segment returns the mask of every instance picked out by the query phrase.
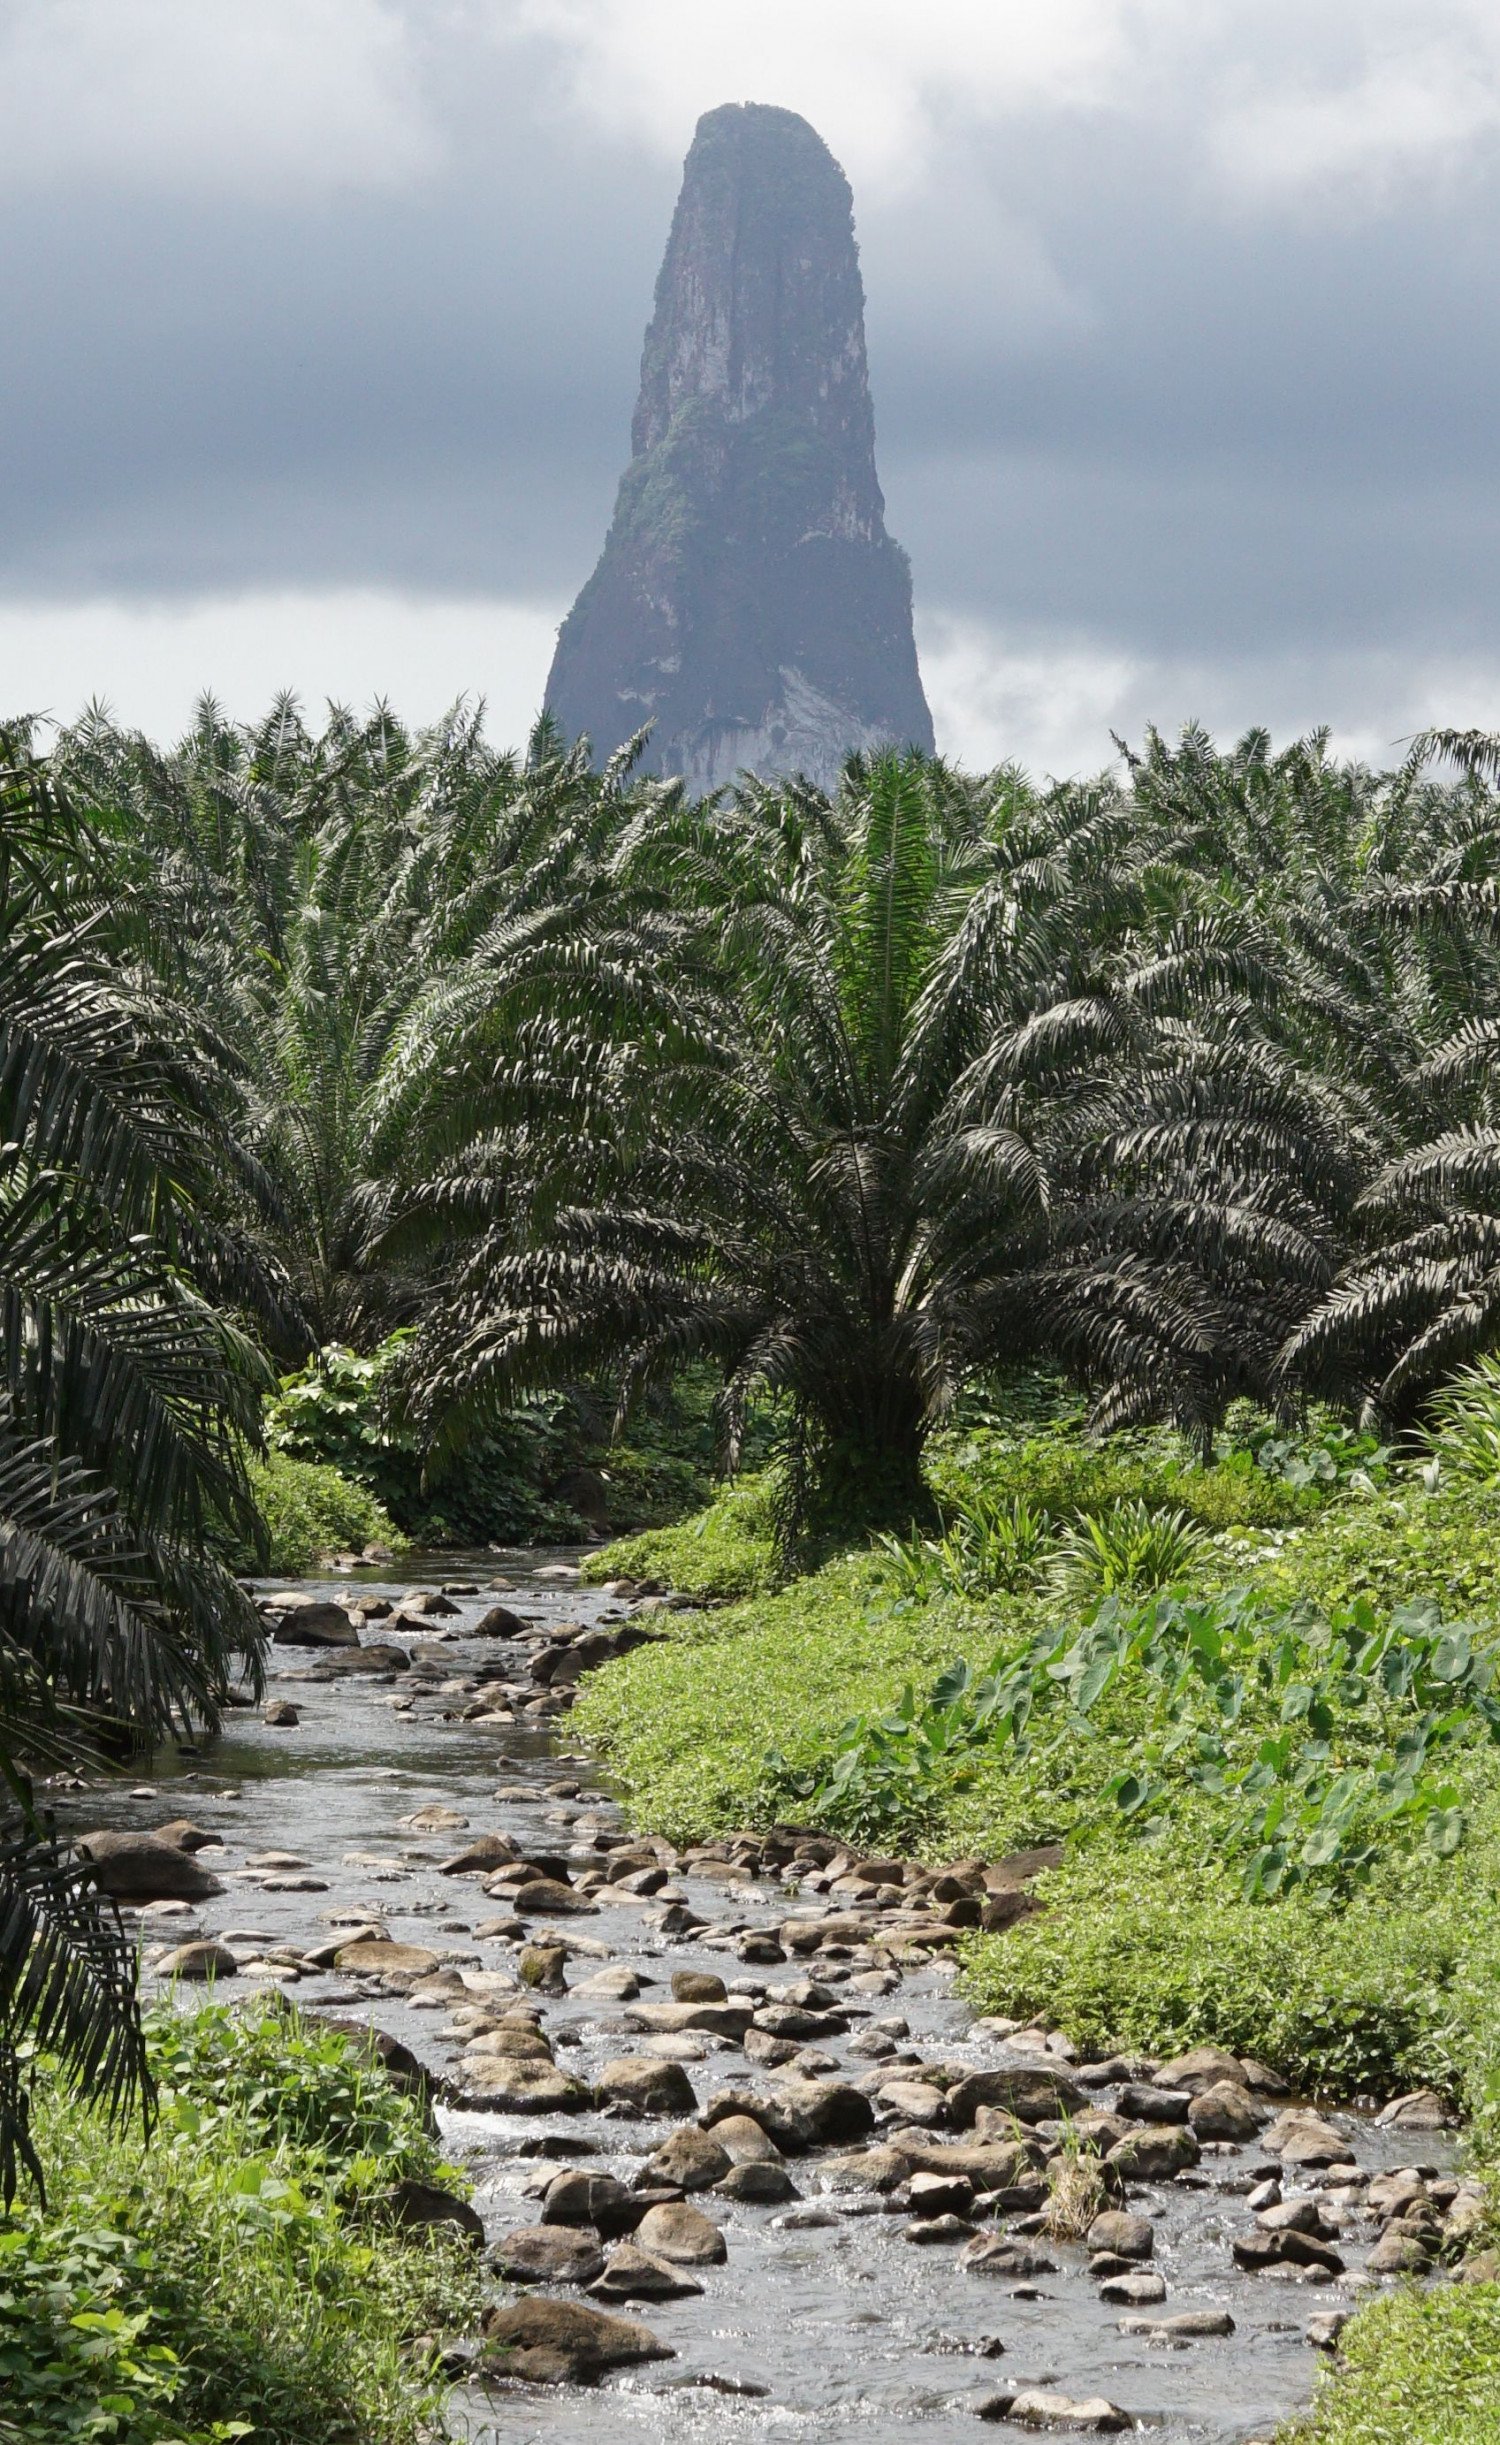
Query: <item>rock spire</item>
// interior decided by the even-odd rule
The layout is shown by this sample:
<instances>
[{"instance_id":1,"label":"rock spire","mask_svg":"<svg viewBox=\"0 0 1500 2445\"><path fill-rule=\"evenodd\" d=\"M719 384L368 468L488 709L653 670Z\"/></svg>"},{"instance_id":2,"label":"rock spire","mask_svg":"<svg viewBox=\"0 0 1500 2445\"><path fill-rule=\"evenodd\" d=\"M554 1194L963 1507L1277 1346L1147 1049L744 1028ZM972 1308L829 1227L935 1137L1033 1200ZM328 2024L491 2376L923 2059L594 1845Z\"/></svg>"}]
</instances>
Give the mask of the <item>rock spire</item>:
<instances>
[{"instance_id":1,"label":"rock spire","mask_svg":"<svg viewBox=\"0 0 1500 2445\"><path fill-rule=\"evenodd\" d=\"M849 751L889 743L932 748L932 726L916 663L908 560L885 530L866 365L863 300L848 181L817 133L796 113L750 103L719 108L701 118L689 154L645 341L629 463L600 561L560 632L546 703L569 736L587 732L599 760L650 721L646 769L684 775L695 792L712 791L747 770L764 776L802 772L828 787Z\"/></svg>"}]
</instances>

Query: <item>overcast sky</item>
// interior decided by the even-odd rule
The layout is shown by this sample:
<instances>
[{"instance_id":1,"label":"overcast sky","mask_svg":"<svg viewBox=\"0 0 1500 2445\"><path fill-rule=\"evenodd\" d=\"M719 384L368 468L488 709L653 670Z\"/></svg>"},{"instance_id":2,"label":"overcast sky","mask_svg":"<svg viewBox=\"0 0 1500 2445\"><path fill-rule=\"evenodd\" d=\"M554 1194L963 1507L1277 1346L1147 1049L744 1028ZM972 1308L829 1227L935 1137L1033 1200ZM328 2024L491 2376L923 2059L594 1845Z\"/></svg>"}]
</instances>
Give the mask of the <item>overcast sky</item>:
<instances>
[{"instance_id":1,"label":"overcast sky","mask_svg":"<svg viewBox=\"0 0 1500 2445\"><path fill-rule=\"evenodd\" d=\"M518 737L539 703L557 623L595 561L625 457L641 340L683 157L702 109L748 98L804 111L851 176L865 277L879 460L891 529L912 555L920 652L941 745L975 762L1015 754L1039 770L1090 770L1108 759L1110 728L1331 724L1341 741L1379 756L1428 719L1500 724L1500 0L0 0L0 709L73 714L91 694L160 735L179 729L202 686L248 716L280 685L431 717L463 690L488 697L495 734Z\"/></svg>"}]
</instances>

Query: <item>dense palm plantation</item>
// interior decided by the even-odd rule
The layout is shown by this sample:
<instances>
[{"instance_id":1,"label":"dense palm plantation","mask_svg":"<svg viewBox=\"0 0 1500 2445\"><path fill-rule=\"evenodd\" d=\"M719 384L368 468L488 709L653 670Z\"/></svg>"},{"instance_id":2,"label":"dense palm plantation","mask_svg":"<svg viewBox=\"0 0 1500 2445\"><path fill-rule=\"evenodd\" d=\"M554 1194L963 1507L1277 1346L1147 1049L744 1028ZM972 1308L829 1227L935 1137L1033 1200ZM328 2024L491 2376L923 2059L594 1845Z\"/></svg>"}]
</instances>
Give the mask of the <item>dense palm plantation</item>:
<instances>
[{"instance_id":1,"label":"dense palm plantation","mask_svg":"<svg viewBox=\"0 0 1500 2445\"><path fill-rule=\"evenodd\" d=\"M0 1311L4 1318L4 1380L0 1387L0 1964L0 2196L9 2199L28 2148L24 2063L30 2042L50 2048L91 2086L121 2098L140 2082L139 2040L129 2005L131 1961L117 1924L59 1853L32 1806L25 1766L213 1721L228 1680L255 1657L251 1610L208 1544L215 1525L254 1529L240 1454L255 1426L264 1374L250 1346L204 1292L225 1285L224 1256L202 1242L202 1198L215 1150L201 1082L184 1062L171 1015L111 974L100 952L99 857L21 732L0 734Z\"/></svg>"},{"instance_id":2,"label":"dense palm plantation","mask_svg":"<svg viewBox=\"0 0 1500 2445\"><path fill-rule=\"evenodd\" d=\"M228 1212L262 1259L265 1327L279 1355L294 1359L336 1340L364 1347L414 1312L425 1268L393 1252L392 1227L418 1216L442 1186L457 1203L485 1201L486 1069L496 1050L495 1004L509 955L579 867L596 864L616 812L616 792L543 728L525 762L489 748L473 716L414 741L383 709L362 724L339 712L315 739L287 701L251 730L232 725L205 699L192 732L171 755L96 718L62 740L56 760L63 781L109 825L123 887L111 931L114 955L191 1014L184 1054L229 1119L237 1196Z\"/></svg>"},{"instance_id":3,"label":"dense palm plantation","mask_svg":"<svg viewBox=\"0 0 1500 2445\"><path fill-rule=\"evenodd\" d=\"M629 1405L692 1360L716 1369L730 1467L750 1401L768 1397L781 1424L784 1512L867 1527L924 1509L923 1449L965 1385L1040 1359L1087 1387L1100 1426L1163 1419L1209 1444L1232 1401L1289 1417L1313 1392L1392 1424L1411 1419L1500 1323L1500 1136L1492 1069L1500 1028L1500 751L1486 738L1435 738L1384 775L1331 758L1326 741L1149 739L1115 777L1039 790L1009 769L978 778L920 758L856 760L837 797L756 783L702 806L539 730L522 758L493 750L469 715L413 736L384 709L311 732L290 702L245 729L205 702L189 737L166 753L94 715L39 762L18 732L3 749L0 1246L6 1368L0 1407L0 1740L17 1803L0 1931L0 2181L23 2138L17 2046L38 2025L113 2082L129 2075L115 1942L28 1817L21 1762L154 1737L175 1719L207 1721L254 1646L248 1612L217 1554L254 1537L244 1472L270 1367L415 1323L402 1399L422 1436L455 1449L510 1401L586 1377Z\"/></svg>"}]
</instances>

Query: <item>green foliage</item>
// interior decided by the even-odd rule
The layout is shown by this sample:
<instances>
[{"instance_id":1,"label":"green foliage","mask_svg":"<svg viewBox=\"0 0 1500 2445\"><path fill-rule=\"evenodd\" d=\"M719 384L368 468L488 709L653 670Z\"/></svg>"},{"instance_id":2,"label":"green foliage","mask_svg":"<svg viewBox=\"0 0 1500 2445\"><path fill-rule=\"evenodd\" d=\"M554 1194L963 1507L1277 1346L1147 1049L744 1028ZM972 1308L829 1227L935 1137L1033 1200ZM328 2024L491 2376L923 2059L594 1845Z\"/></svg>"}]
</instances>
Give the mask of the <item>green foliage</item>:
<instances>
[{"instance_id":1,"label":"green foliage","mask_svg":"<svg viewBox=\"0 0 1500 2445\"><path fill-rule=\"evenodd\" d=\"M1216 1599L1163 1598L1132 1608L1107 1597L1083 1627L1048 1631L1002 1650L977 1674L959 1657L919 1701L908 1683L894 1710L849 1719L826 1758L798 1771L774 1748L766 1758L770 1804L784 1793L815 1820L863 1837L919 1835L988 1760L992 1771L1032 1763L1050 1786L1059 1754L1095 1761L1094 1790L1081 1789L1075 1824L1096 1820L1101 1795L1132 1825L1156 1833L1189 1793L1211 1800L1214 1857L1240 1863L1244 1897L1267 1901L1302 1881L1363 1879L1385 1851L1423 1839L1442 1858L1457 1850L1467 1826L1452 1773L1455 1757L1481 1740L1500 1738L1500 1704L1491 1694L1496 1652L1477 1650L1469 1625L1443 1623L1432 1604L1411 1604L1382 1623L1364 1600L1328 1621L1300 1613L1276 1614L1244 1591Z\"/></svg>"},{"instance_id":2,"label":"green foliage","mask_svg":"<svg viewBox=\"0 0 1500 2445\"><path fill-rule=\"evenodd\" d=\"M903 1599L923 1601L942 1593L978 1598L999 1591L1014 1593L1036 1585L1043 1560L1056 1548L1056 1528L1050 1517L1018 1495L1007 1498L979 1493L958 1510L944 1536L933 1539L916 1534L904 1540L884 1532L875 1542L888 1561L890 1583Z\"/></svg>"},{"instance_id":3,"label":"green foliage","mask_svg":"<svg viewBox=\"0 0 1500 2445\"><path fill-rule=\"evenodd\" d=\"M1436 1464L1434 1482L1453 1478L1492 1494L1500 1492L1500 1358L1486 1354L1459 1373L1429 1404L1429 1428L1425 1439L1431 1462Z\"/></svg>"},{"instance_id":4,"label":"green foliage","mask_svg":"<svg viewBox=\"0 0 1500 2445\"><path fill-rule=\"evenodd\" d=\"M585 1559L584 1579L597 1583L620 1575L707 1597L731 1597L770 1592L780 1576L774 1541L774 1488L765 1475L739 1480L721 1489L703 1510L674 1526L618 1540Z\"/></svg>"},{"instance_id":5,"label":"green foliage","mask_svg":"<svg viewBox=\"0 0 1500 2445\"><path fill-rule=\"evenodd\" d=\"M210 2427L187 2427L175 2411L188 2381L177 2353L159 2337L162 2323L150 2307L127 2309L121 2302L147 2281L152 2256L147 2242L122 2233L61 2220L44 2228L10 2220L0 2224L0 2440L25 2440L31 2445L166 2445L224 2445L253 2433L248 2422L215 2420ZM16 2406L20 2421L13 2422L5 2406Z\"/></svg>"},{"instance_id":6,"label":"green foliage","mask_svg":"<svg viewBox=\"0 0 1500 2445\"><path fill-rule=\"evenodd\" d=\"M974 1938L967 1949L965 1986L980 2008L1026 2017L1041 2012L1083 2044L1171 2053L1208 2041L1267 2063L1304 2092L1339 2098L1393 2094L1423 2084L1462 2094L1470 2052L1457 1995L1476 1904L1493 1908L1498 1859L1489 1835L1459 1869L1428 1854L1394 1858L1349 1897L1307 1883L1268 1909L1244 1897L1237 1879L1214 1860L1202 1817L1143 1844L1106 1837L1082 1847L1042 1881L1046 1909L995 1938Z\"/></svg>"},{"instance_id":7,"label":"green foliage","mask_svg":"<svg viewBox=\"0 0 1500 2445\"><path fill-rule=\"evenodd\" d=\"M250 1483L270 1541L266 1568L277 1575L294 1576L314 1569L322 1558L335 1553L361 1553L368 1545L383 1545L395 1553L407 1542L377 1500L366 1489L335 1468L289 1457L285 1452L272 1452L266 1460L251 1463ZM241 1548L240 1561L247 1564L251 1557Z\"/></svg>"},{"instance_id":8,"label":"green foliage","mask_svg":"<svg viewBox=\"0 0 1500 2445\"><path fill-rule=\"evenodd\" d=\"M160 2009L145 2023L150 2059L165 2116L199 2134L215 2116L268 2153L289 2148L343 2182L354 2176L386 2186L398 2178L434 2179L441 2165L420 2104L388 2077L374 2051L314 2018L266 2004L251 2018L221 2006L200 2006L185 2014Z\"/></svg>"},{"instance_id":9,"label":"green foliage","mask_svg":"<svg viewBox=\"0 0 1500 2445\"><path fill-rule=\"evenodd\" d=\"M1320 2378L1313 2412L1278 2430L1278 2445L1490 2445L1500 2430L1500 2286L1486 2281L1430 2289L1408 2286L1363 2308L1340 2335L1338 2365Z\"/></svg>"},{"instance_id":10,"label":"green foliage","mask_svg":"<svg viewBox=\"0 0 1500 2445\"><path fill-rule=\"evenodd\" d=\"M45 2142L58 2174L50 2210L30 2205L0 2223L0 2436L106 2445L220 2445L250 2435L261 2445L305 2445L308 2437L358 2437L363 2445L418 2445L441 2393L429 2357L407 2341L474 2307L472 2256L442 2235L404 2233L366 2212L380 2191L406 2170L431 2176L436 2158L417 2111L350 2042L274 2010L244 2024L211 2007L198 2022L155 2015L149 2037L162 2088L162 2122L149 2149L48 2088L41 2099ZM15 2431L4 2426L12 2404L26 2406Z\"/></svg>"},{"instance_id":11,"label":"green foliage","mask_svg":"<svg viewBox=\"0 0 1500 2445\"><path fill-rule=\"evenodd\" d=\"M1207 1535L1182 1509L1159 1510L1137 1500L1115 1503L1062 1528L1054 1549L1053 1574L1059 1593L1075 1602L1086 1602L1090 1596L1112 1596L1166 1587L1184 1579L1209 1542Z\"/></svg>"},{"instance_id":12,"label":"green foliage","mask_svg":"<svg viewBox=\"0 0 1500 2445\"><path fill-rule=\"evenodd\" d=\"M685 1383L635 1421L640 1446L600 1441L602 1403L575 1390L536 1395L496 1415L457 1452L433 1463L400 1398L402 1362L412 1336L401 1328L368 1357L336 1344L319 1351L305 1367L283 1378L266 1411L266 1438L273 1454L332 1467L374 1496L401 1537L426 1548L582 1541L590 1529L578 1506L584 1480L622 1523L670 1521L701 1504L711 1479L700 1386Z\"/></svg>"},{"instance_id":13,"label":"green foliage","mask_svg":"<svg viewBox=\"0 0 1500 2445\"><path fill-rule=\"evenodd\" d=\"M36 1762L153 1740L196 1718L212 1727L232 1675L259 1675L260 1637L253 1610L209 1540L215 1521L252 1544L259 1532L243 1462L265 1375L257 1351L216 1302L255 1301L258 1269L221 1223L219 1185L227 1156L212 1096L180 1050L181 1013L104 952L100 913L114 897L98 848L19 728L0 725L0 1515L0 2200L10 2204L20 2166L42 2178L29 2126L34 2049L44 2042L61 2071L117 2110L147 2094L130 1964L117 1917L67 1859L33 1807L28 1771Z\"/></svg>"},{"instance_id":14,"label":"green foliage","mask_svg":"<svg viewBox=\"0 0 1500 2445\"><path fill-rule=\"evenodd\" d=\"M429 1482L426 1446L395 1406L398 1374L411 1333L402 1328L367 1357L336 1343L318 1352L305 1367L285 1377L266 1412L266 1436L271 1449L303 1463L324 1463L368 1491L404 1539L426 1548L577 1541L586 1534L584 1521L568 1502L549 1500L542 1488L578 1465L582 1438L576 1403L563 1393L538 1398L495 1420Z\"/></svg>"}]
</instances>

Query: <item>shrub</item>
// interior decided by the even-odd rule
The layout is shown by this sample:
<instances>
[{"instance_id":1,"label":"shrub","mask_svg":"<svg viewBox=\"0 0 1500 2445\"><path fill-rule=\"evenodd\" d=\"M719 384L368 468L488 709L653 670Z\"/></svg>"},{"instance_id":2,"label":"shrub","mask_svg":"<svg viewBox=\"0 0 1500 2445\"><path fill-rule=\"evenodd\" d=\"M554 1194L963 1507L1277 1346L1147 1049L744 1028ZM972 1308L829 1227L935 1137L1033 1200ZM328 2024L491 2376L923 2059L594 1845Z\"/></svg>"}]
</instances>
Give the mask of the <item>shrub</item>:
<instances>
[{"instance_id":1,"label":"shrub","mask_svg":"<svg viewBox=\"0 0 1500 2445\"><path fill-rule=\"evenodd\" d=\"M1266 2062L1304 2091L1332 2096L1386 2095L1430 2083L1450 2094L1464 2093L1471 2065L1460 2000L1473 1904L1493 1884L1498 1859L1491 1843L1468 1869L1420 1857L1393 1861L1350 1899L1303 1886L1269 1907L1247 1900L1212 1855L1210 1827L1201 1816L1144 1845L1101 1839L1070 1858L1042 1884L1046 1909L999 1937L974 1939L966 1959L966 1987L982 2009L1027 2017L1040 2012L1082 2044L1170 2053L1207 2041Z\"/></svg>"},{"instance_id":2,"label":"shrub","mask_svg":"<svg viewBox=\"0 0 1500 2445\"><path fill-rule=\"evenodd\" d=\"M334 1552L361 1552L369 1544L382 1544L399 1551L407 1542L370 1492L332 1467L296 1460L274 1450L265 1461L250 1464L252 1492L270 1533L269 1569L276 1575L295 1576L315 1566L321 1557ZM240 1557L248 1567L252 1557Z\"/></svg>"},{"instance_id":3,"label":"shrub","mask_svg":"<svg viewBox=\"0 0 1500 2445\"><path fill-rule=\"evenodd\" d=\"M774 1528L774 1492L767 1475L743 1478L723 1488L705 1508L676 1525L616 1541L588 1557L582 1568L585 1579L596 1583L617 1576L653 1581L694 1594L717 1597L762 1594L774 1588L778 1576Z\"/></svg>"},{"instance_id":4,"label":"shrub","mask_svg":"<svg viewBox=\"0 0 1500 2445\"><path fill-rule=\"evenodd\" d=\"M1362 2310L1341 2335L1338 2367L1322 2376L1311 2416L1289 2423L1279 2433L1279 2445L1491 2445L1500 2430L1500 2288L1492 2283L1471 2283L1431 2290L1408 2286Z\"/></svg>"},{"instance_id":5,"label":"shrub","mask_svg":"<svg viewBox=\"0 0 1500 2445\"><path fill-rule=\"evenodd\" d=\"M472 2254L441 2233L405 2233L362 2211L399 2171L437 2167L419 2110L347 2041L274 2010L240 2024L210 2007L201 2025L157 2015L150 2036L161 2088L161 2121L150 2144L44 2086L39 2117L42 2152L55 2171L48 2208L28 2198L0 2223L0 2400L26 2405L22 2437L121 2445L207 2445L252 2434L257 2445L306 2445L310 2438L357 2438L360 2445L418 2445L441 2397L432 2353L416 2339L478 2308Z\"/></svg>"}]
</instances>

